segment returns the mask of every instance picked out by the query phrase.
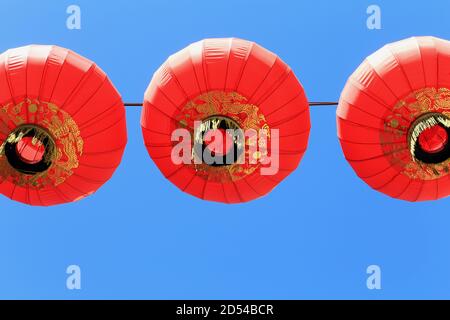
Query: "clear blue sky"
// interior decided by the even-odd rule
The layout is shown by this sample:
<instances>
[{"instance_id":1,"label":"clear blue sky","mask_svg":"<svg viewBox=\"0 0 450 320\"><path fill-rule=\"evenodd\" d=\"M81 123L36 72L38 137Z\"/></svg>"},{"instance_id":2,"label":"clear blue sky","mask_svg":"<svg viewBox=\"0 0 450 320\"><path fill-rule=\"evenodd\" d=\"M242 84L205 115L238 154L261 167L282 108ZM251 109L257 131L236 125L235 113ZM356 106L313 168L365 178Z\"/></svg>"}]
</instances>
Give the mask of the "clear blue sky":
<instances>
[{"instance_id":1,"label":"clear blue sky","mask_svg":"<svg viewBox=\"0 0 450 320\"><path fill-rule=\"evenodd\" d=\"M336 137L335 107L311 109L312 129L309 148L300 168L267 197L247 204L231 206L205 202L182 193L162 177L144 149L139 123L140 109L127 109L129 142L121 165L112 179L94 195L79 203L49 208L31 208L0 197L0 298L102 298L217 299L384 298L450 298L450 199L427 203L412 204L391 199L372 190L358 179L344 158ZM69 48L97 62L108 74L126 101L140 101L154 71L168 56L195 41L208 37L239 37L255 41L278 54L292 67L303 84L310 100L337 100L348 77L365 57L386 43L415 35L431 35L450 39L449 1L390 1L375 0L382 10L382 30L368 31L366 24L368 1L267 1L261 0L157 1L125 0L105 1L1 0L0 51L32 43L55 44ZM366 267L377 263L382 269L382 291L371 291L366 288ZM66 290L66 267L72 264L80 265L82 272L82 291ZM71 4L80 5L82 12L82 30L66 29L66 8Z\"/></svg>"}]
</instances>

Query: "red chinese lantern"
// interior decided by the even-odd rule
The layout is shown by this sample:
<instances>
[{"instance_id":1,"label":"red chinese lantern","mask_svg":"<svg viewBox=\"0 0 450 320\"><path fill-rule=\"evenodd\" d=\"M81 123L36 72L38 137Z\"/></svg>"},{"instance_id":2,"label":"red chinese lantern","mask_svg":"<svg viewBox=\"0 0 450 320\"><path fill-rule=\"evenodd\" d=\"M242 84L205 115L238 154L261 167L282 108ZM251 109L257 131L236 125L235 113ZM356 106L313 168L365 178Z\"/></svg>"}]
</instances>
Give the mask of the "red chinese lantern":
<instances>
[{"instance_id":1,"label":"red chinese lantern","mask_svg":"<svg viewBox=\"0 0 450 320\"><path fill-rule=\"evenodd\" d=\"M306 149L310 130L309 107L303 88L290 68L278 57L255 43L239 39L208 39L193 44L173 55L157 70L146 92L141 121L145 143L150 155L164 176L185 192L206 200L228 203L237 203L249 201L267 194L297 167ZM182 163L173 160L173 151L178 142L172 135L178 129L186 130L191 138L192 151ZM219 157L219 161L198 161L206 150ZM258 135L254 140L249 136L233 136L230 132L244 132L251 131ZM276 170L263 171L274 164ZM273 162L278 153L279 164ZM211 150L211 143L216 147Z\"/></svg>"},{"instance_id":2,"label":"red chinese lantern","mask_svg":"<svg viewBox=\"0 0 450 320\"><path fill-rule=\"evenodd\" d=\"M102 70L92 62L68 50L55 46L33 45L9 50L0 56L0 193L12 199L29 205L46 206L76 201L94 192L111 177L121 160L127 138L124 108L120 95Z\"/></svg>"},{"instance_id":3,"label":"red chinese lantern","mask_svg":"<svg viewBox=\"0 0 450 320\"><path fill-rule=\"evenodd\" d=\"M412 201L434 200L448 196L450 192L450 149L449 145L450 123L450 42L432 37L417 37L387 45L366 59L350 78L342 94L337 112L338 133L345 156L358 175L373 188L392 197Z\"/></svg>"}]
</instances>

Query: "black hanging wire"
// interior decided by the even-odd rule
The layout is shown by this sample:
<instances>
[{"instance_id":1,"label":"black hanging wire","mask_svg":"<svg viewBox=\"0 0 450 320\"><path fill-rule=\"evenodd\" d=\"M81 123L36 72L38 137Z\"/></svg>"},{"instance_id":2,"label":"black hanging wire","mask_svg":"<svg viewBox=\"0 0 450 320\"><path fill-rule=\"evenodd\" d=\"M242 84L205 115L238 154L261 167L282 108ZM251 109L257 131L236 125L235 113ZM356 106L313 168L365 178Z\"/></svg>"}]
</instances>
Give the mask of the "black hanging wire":
<instances>
[{"instance_id":1,"label":"black hanging wire","mask_svg":"<svg viewBox=\"0 0 450 320\"><path fill-rule=\"evenodd\" d=\"M338 104L338 102L310 102L309 105L312 106L337 106ZM144 105L141 103L135 103L127 102L123 104L127 107L141 107Z\"/></svg>"},{"instance_id":2,"label":"black hanging wire","mask_svg":"<svg viewBox=\"0 0 450 320\"><path fill-rule=\"evenodd\" d=\"M336 102L310 102L309 105L312 106L336 106L340 103Z\"/></svg>"},{"instance_id":3,"label":"black hanging wire","mask_svg":"<svg viewBox=\"0 0 450 320\"><path fill-rule=\"evenodd\" d=\"M144 105L141 103L130 103L126 102L125 101L124 106L129 107L141 107Z\"/></svg>"}]
</instances>

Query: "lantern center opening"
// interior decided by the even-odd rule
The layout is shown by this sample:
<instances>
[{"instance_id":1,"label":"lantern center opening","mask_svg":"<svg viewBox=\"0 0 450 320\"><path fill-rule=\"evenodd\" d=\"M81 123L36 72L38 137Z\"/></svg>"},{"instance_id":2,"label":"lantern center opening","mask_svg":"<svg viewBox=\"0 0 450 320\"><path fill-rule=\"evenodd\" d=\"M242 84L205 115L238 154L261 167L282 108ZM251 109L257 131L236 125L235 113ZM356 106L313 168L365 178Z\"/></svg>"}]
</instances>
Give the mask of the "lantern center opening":
<instances>
[{"instance_id":1,"label":"lantern center opening","mask_svg":"<svg viewBox=\"0 0 450 320\"><path fill-rule=\"evenodd\" d=\"M35 164L40 162L43 158L45 151L45 147L41 141L35 138L31 137L23 137L16 145L16 151L21 160L26 163L31 164Z\"/></svg>"},{"instance_id":2,"label":"lantern center opening","mask_svg":"<svg viewBox=\"0 0 450 320\"><path fill-rule=\"evenodd\" d=\"M435 126L425 129L419 136L418 140L421 147L425 152L430 153L436 153L442 151L448 143L448 135L446 129L439 125L435 125Z\"/></svg>"},{"instance_id":3,"label":"lantern center opening","mask_svg":"<svg viewBox=\"0 0 450 320\"><path fill-rule=\"evenodd\" d=\"M417 119L412 125L408 136L409 138L410 148L411 154L415 160L418 160L427 164L439 164L449 159L450 155L450 146L449 142L450 130L450 119L445 115L438 113L429 113Z\"/></svg>"},{"instance_id":4,"label":"lantern center opening","mask_svg":"<svg viewBox=\"0 0 450 320\"><path fill-rule=\"evenodd\" d=\"M218 129L213 129L206 132L204 136L205 145L213 154L220 155L225 155L232 150L234 142L233 139L233 134L226 130L222 128Z\"/></svg>"},{"instance_id":5,"label":"lantern center opening","mask_svg":"<svg viewBox=\"0 0 450 320\"><path fill-rule=\"evenodd\" d=\"M212 116L202 121L201 125L196 129L194 145L194 154L197 159L201 159L202 163L215 167L232 165L237 162L244 150L244 134L237 122L231 118L220 116Z\"/></svg>"},{"instance_id":6,"label":"lantern center opening","mask_svg":"<svg viewBox=\"0 0 450 320\"><path fill-rule=\"evenodd\" d=\"M55 144L53 139L46 129L35 125L22 125L9 134L3 146L3 151L6 156L9 163L13 168L23 174L32 175L44 172L50 167L56 154Z\"/></svg>"}]
</instances>

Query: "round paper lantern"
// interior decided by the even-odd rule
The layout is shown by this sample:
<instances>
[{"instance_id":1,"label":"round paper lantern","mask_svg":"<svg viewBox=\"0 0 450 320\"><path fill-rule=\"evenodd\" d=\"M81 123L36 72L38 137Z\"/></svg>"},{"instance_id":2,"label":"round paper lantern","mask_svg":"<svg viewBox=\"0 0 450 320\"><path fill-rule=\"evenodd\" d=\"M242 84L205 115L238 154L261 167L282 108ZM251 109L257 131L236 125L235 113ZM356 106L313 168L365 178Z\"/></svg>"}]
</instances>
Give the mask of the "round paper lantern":
<instances>
[{"instance_id":1,"label":"round paper lantern","mask_svg":"<svg viewBox=\"0 0 450 320\"><path fill-rule=\"evenodd\" d=\"M205 200L228 203L237 203L249 201L267 194L297 167L307 147L310 128L309 107L303 88L290 68L278 57L255 43L235 38L225 39L207 39L193 44L173 55L157 70L145 94L144 105L141 121L145 143L150 155L164 176L185 192ZM172 138L177 130L185 130L190 138L191 153L185 154L183 163L174 160L174 148L180 141ZM207 161L201 156L206 152L211 152L217 161ZM253 132L253 137L247 132Z\"/></svg>"},{"instance_id":2,"label":"round paper lantern","mask_svg":"<svg viewBox=\"0 0 450 320\"><path fill-rule=\"evenodd\" d=\"M432 37L416 37L387 45L366 59L349 79L342 94L337 112L338 135L346 158L359 176L373 188L392 197L415 202L442 198L450 195L450 149L449 145L450 123L450 42Z\"/></svg>"},{"instance_id":3,"label":"round paper lantern","mask_svg":"<svg viewBox=\"0 0 450 320\"><path fill-rule=\"evenodd\" d=\"M0 193L16 201L35 206L47 206L76 201L94 192L111 177L121 160L127 138L124 107L120 96L103 71L92 62L66 49L55 46L33 45L9 50L0 55Z\"/></svg>"}]
</instances>

